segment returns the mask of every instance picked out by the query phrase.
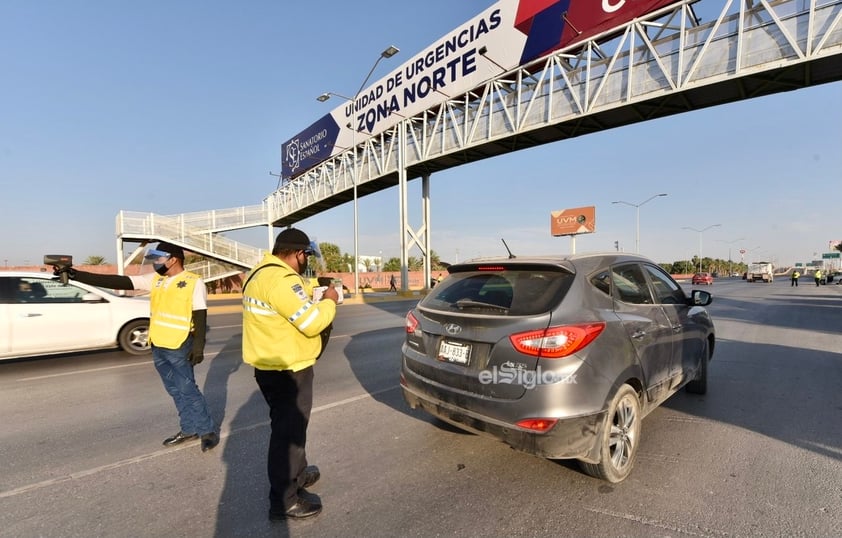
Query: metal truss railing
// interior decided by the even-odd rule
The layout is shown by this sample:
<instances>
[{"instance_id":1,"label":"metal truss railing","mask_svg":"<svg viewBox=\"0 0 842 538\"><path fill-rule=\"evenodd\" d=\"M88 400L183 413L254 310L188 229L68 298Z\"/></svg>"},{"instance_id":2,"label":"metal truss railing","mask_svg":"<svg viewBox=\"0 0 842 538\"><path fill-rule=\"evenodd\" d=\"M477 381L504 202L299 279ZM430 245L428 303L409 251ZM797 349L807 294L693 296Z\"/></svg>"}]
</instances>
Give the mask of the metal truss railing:
<instances>
[{"instance_id":1,"label":"metal truss railing","mask_svg":"<svg viewBox=\"0 0 842 538\"><path fill-rule=\"evenodd\" d=\"M117 233L121 242L135 240L143 241L150 240L161 240L171 242L198 254L213 258L225 264L243 269L249 269L258 263L262 257L264 250L232 240L222 235L208 232L206 227L191 226L189 222L197 222L180 215L168 216L137 212L121 211L118 215L116 225ZM224 276L234 270L232 267L222 267L217 274ZM121 252L120 259L127 259Z\"/></svg>"},{"instance_id":2,"label":"metal truss railing","mask_svg":"<svg viewBox=\"0 0 842 538\"><path fill-rule=\"evenodd\" d=\"M241 274L244 272L244 267L208 260L198 262L188 264L185 269L201 276L205 282L210 282Z\"/></svg>"},{"instance_id":3,"label":"metal truss railing","mask_svg":"<svg viewBox=\"0 0 842 538\"><path fill-rule=\"evenodd\" d=\"M203 233L215 233L263 225L268 225L268 207L264 204L198 212L186 213L179 215L175 215L171 217L181 219L184 225Z\"/></svg>"},{"instance_id":4,"label":"metal truss railing","mask_svg":"<svg viewBox=\"0 0 842 538\"><path fill-rule=\"evenodd\" d=\"M776 2L743 0L704 0L674 4L589 41L497 77L476 90L448 100L418 116L407 119L385 133L364 140L358 146L328 160L286 184L265 199L272 223L301 209L353 188L353 160L357 158L359 185L391 175L433 159L453 155L491 143L602 112L620 108L762 72L772 73L792 65L842 53L842 2L838 0L785 0ZM722 6L716 19L700 24L693 7L703 4L708 8ZM397 143L405 128L406 144ZM400 146L405 147L404 161L400 159Z\"/></svg>"}]
</instances>

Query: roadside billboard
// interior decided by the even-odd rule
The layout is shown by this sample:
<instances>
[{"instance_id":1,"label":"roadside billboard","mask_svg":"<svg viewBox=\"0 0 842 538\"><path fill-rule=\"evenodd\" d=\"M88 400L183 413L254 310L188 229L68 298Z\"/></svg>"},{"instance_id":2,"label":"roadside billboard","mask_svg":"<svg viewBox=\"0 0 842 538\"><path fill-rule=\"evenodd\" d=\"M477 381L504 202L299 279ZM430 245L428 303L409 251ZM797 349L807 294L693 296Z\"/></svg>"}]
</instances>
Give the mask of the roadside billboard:
<instances>
[{"instance_id":1,"label":"roadside billboard","mask_svg":"<svg viewBox=\"0 0 842 538\"><path fill-rule=\"evenodd\" d=\"M382 133L403 119L420 113L451 97L465 93L498 75L565 47L585 40L678 0L500 0L483 12L446 35L358 94L285 142L281 146L282 176L288 179L301 174L325 160L359 143L365 138Z\"/></svg>"},{"instance_id":2,"label":"roadside billboard","mask_svg":"<svg viewBox=\"0 0 842 538\"><path fill-rule=\"evenodd\" d=\"M566 209L551 212L551 236L557 236L574 235L586 233L593 233L595 230L595 206L582 207Z\"/></svg>"}]
</instances>

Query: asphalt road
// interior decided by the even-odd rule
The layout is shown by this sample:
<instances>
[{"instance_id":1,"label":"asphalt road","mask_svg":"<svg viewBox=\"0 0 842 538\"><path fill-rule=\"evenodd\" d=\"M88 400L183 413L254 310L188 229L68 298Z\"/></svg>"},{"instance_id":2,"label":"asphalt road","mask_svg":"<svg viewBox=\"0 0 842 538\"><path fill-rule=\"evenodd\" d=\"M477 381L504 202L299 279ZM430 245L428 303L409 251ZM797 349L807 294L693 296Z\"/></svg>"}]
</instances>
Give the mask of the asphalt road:
<instances>
[{"instance_id":1,"label":"asphalt road","mask_svg":"<svg viewBox=\"0 0 842 538\"><path fill-rule=\"evenodd\" d=\"M624 483L613 485L585 476L574 462L555 462L515 452L499 442L454 430L406 407L398 387L399 353L407 301L341 306L330 347L317 365L315 399L308 442L309 458L322 469L322 480L312 488L323 500L325 511L313 520L269 524L265 459L268 437L268 410L240 356L240 317L237 313L212 314L207 360L196 369L199 381L222 428L222 444L204 455L195 442L168 450L160 442L178 429L174 408L148 358L135 358L118 351L82 354L0 363L0 537L13 537L450 536L840 536L842 524L842 286L815 286L804 278L797 289L781 278L770 285L721 278L710 288L718 341L705 397L678 393L643 421L643 439L635 470Z\"/></svg>"}]
</instances>

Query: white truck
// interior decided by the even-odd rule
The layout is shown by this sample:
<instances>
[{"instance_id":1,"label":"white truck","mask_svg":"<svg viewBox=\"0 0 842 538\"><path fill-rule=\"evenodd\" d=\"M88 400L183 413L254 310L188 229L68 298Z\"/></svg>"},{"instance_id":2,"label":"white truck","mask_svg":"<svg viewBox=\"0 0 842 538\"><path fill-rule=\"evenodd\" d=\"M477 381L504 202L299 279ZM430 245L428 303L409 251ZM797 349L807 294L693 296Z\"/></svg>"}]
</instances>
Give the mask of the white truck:
<instances>
[{"instance_id":1,"label":"white truck","mask_svg":"<svg viewBox=\"0 0 842 538\"><path fill-rule=\"evenodd\" d=\"M762 281L768 283L773 283L773 267L772 263L766 262L757 262L749 264L746 276L747 283L748 282Z\"/></svg>"}]
</instances>

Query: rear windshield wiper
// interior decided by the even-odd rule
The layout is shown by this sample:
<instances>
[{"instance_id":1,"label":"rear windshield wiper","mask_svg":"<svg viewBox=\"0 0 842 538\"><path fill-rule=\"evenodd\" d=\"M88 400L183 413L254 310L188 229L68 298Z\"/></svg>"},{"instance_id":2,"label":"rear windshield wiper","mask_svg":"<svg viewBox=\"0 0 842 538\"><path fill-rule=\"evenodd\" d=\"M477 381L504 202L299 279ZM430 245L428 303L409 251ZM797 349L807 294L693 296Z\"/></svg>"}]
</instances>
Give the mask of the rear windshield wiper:
<instances>
[{"instance_id":1,"label":"rear windshield wiper","mask_svg":"<svg viewBox=\"0 0 842 538\"><path fill-rule=\"evenodd\" d=\"M471 308L489 308L499 310L504 312L508 311L509 307L503 306L498 304L494 304L470 299L461 299L455 302L455 306L460 309Z\"/></svg>"}]
</instances>

